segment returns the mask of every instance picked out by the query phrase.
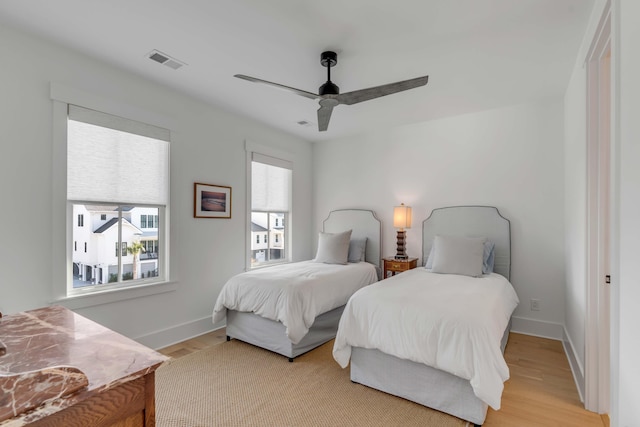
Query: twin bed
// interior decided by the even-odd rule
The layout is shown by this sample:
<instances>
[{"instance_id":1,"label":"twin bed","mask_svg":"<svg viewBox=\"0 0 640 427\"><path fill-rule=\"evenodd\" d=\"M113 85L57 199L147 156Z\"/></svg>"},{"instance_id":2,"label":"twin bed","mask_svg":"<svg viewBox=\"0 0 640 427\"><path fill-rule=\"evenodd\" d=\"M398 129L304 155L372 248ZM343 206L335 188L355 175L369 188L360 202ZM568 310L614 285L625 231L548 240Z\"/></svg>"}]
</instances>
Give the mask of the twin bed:
<instances>
[{"instance_id":1,"label":"twin bed","mask_svg":"<svg viewBox=\"0 0 640 427\"><path fill-rule=\"evenodd\" d=\"M354 294L345 308L334 346L334 359L344 367L350 360L352 381L389 393L450 414L479 425L484 422L488 406L499 410L503 384L510 375L502 354L508 337L511 315L519 301L509 281L511 260L510 224L494 207L464 206L435 209L423 223L423 266L433 264L431 271L420 267L374 284ZM483 274L484 265L471 272L462 247L456 248L454 260L446 250L448 245L439 245L445 256L429 260L434 242L442 243L442 236L457 238L493 243L493 272ZM486 261L484 243L479 249L482 264ZM458 274L440 274L453 271L458 269Z\"/></svg>"},{"instance_id":2,"label":"twin bed","mask_svg":"<svg viewBox=\"0 0 640 427\"><path fill-rule=\"evenodd\" d=\"M499 409L503 384L510 375L502 354L508 337L511 315L519 301L509 281L511 261L510 223L494 207L476 206L437 208L423 223L423 265L430 268L420 267L372 284L357 283L345 304L319 314L299 332L309 331L302 338L286 325L292 321L265 319L251 310L219 309L227 314L227 335L293 358L335 337L333 353L335 359L342 367L351 366L351 380L450 414L479 425L484 422L488 407ZM379 222L371 211L333 211L324 224L324 231L338 233L352 228L352 238L367 236L367 260L377 265L378 276L380 257Z\"/></svg>"},{"instance_id":3,"label":"twin bed","mask_svg":"<svg viewBox=\"0 0 640 427\"><path fill-rule=\"evenodd\" d=\"M319 250L315 260L279 265L246 272L233 277L225 285L215 304L213 315L214 323L227 318L226 332L228 340L234 338L286 356L291 362L296 357L334 338L344 306L351 295L360 288L379 280L381 256L381 224L373 211L358 209L333 210L323 222L323 231L319 237ZM345 259L333 255L345 247L335 248L330 240L351 230Z\"/></svg>"}]
</instances>

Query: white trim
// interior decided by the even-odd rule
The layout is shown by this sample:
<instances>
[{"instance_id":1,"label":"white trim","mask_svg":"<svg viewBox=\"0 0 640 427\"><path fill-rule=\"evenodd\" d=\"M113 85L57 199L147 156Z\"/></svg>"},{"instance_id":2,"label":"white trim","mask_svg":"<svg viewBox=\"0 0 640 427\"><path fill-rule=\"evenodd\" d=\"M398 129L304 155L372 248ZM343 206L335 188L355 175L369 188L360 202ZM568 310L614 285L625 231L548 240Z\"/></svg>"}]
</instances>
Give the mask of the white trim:
<instances>
[{"instance_id":1,"label":"white trim","mask_svg":"<svg viewBox=\"0 0 640 427\"><path fill-rule=\"evenodd\" d=\"M564 333L564 325L557 323L544 321L513 316L512 319L511 331L517 333L557 340L562 340Z\"/></svg>"},{"instance_id":2,"label":"white trim","mask_svg":"<svg viewBox=\"0 0 640 427\"><path fill-rule=\"evenodd\" d=\"M73 104L121 117L146 123L164 128L170 131L176 128L174 121L169 118L147 110L55 82L50 82L50 96L53 104L52 113L52 214L51 218L52 242L51 252L52 260L52 303L63 305L72 309L82 308L168 292L176 289L177 284L169 281L171 277L169 262L169 233L165 232L170 223L171 197L170 185L171 144L169 145L167 179L168 184L166 205L164 209L163 226L158 231L158 237L163 243L159 261L164 269L164 282L158 282L102 291L98 290L82 295L69 295L72 288L72 262L71 258L72 248L72 208L67 199L67 130L68 104ZM59 250L64 247L64 251Z\"/></svg>"},{"instance_id":3,"label":"white trim","mask_svg":"<svg viewBox=\"0 0 640 427\"><path fill-rule=\"evenodd\" d=\"M251 221L251 210L252 194L251 181L252 172L251 168L252 160L252 151L248 148L248 144L247 142L246 153L246 161L245 165L246 169L246 189L245 232L244 240L245 242L245 271L251 271L251 254L250 256L252 242Z\"/></svg>"},{"instance_id":4,"label":"white trim","mask_svg":"<svg viewBox=\"0 0 640 427\"><path fill-rule=\"evenodd\" d=\"M160 127L171 131L177 129L176 121L168 117L149 110L111 99L107 96L103 96L78 89L56 82L50 82L50 98L53 100L76 105L101 112Z\"/></svg>"},{"instance_id":5,"label":"white trim","mask_svg":"<svg viewBox=\"0 0 640 427\"><path fill-rule=\"evenodd\" d=\"M276 148L255 143L249 140L245 140L245 150L248 152L254 152L272 157L281 159L289 161L293 163L295 158L295 153L290 152L282 150Z\"/></svg>"},{"instance_id":6,"label":"white trim","mask_svg":"<svg viewBox=\"0 0 640 427\"><path fill-rule=\"evenodd\" d=\"M563 328L563 347L568 360L581 402L584 402L585 379L584 374L584 370L577 356L577 353L573 344L567 332L566 328Z\"/></svg>"},{"instance_id":7,"label":"white trim","mask_svg":"<svg viewBox=\"0 0 640 427\"><path fill-rule=\"evenodd\" d=\"M66 298L69 284L68 278L73 276L70 256L72 248L72 231L70 207L67 202L67 178L66 174L67 160L67 129L66 124L67 106L65 102L53 100L52 114L53 125L52 134L53 143L52 152L52 215L51 219L52 245L51 249L52 263L52 296L54 301L62 298Z\"/></svg>"},{"instance_id":8,"label":"white trim","mask_svg":"<svg viewBox=\"0 0 640 427\"><path fill-rule=\"evenodd\" d=\"M251 259L250 255L251 247L251 208L252 204L251 179L251 166L253 159L253 153L280 159L292 163L287 167L292 170L291 177L291 185L289 197L289 212L287 229L290 230L285 235L287 249L287 260L282 263L293 261L293 243L292 234L294 218L293 220L293 198L295 182L294 178L295 174L294 165L295 153L282 150L276 148L255 143L245 139L245 153L246 160L245 164L246 170L246 210L245 215L246 219L245 236L245 271L251 271Z\"/></svg>"},{"instance_id":9,"label":"white trim","mask_svg":"<svg viewBox=\"0 0 640 427\"><path fill-rule=\"evenodd\" d=\"M88 293L71 295L53 300L50 304L55 304L64 306L72 310L107 304L119 301L128 300L175 291L178 286L176 282L156 282L156 283L136 285L122 288L103 290L93 290Z\"/></svg>"},{"instance_id":10,"label":"white trim","mask_svg":"<svg viewBox=\"0 0 640 427\"><path fill-rule=\"evenodd\" d=\"M612 171L611 192L612 207L611 212L611 267L612 281L610 307L612 315L610 319L610 360L609 373L610 377L609 412L612 426L618 425L621 412L620 397L621 386L620 357L620 308L621 304L620 279L622 272L620 260L621 256L621 218L622 214L621 201L621 172L622 168L621 149L622 122L621 117L621 72L621 11L620 0L613 0L611 17L612 23L612 59L611 64L612 88L611 111L612 115L611 128L611 167Z\"/></svg>"},{"instance_id":11,"label":"white trim","mask_svg":"<svg viewBox=\"0 0 640 427\"><path fill-rule=\"evenodd\" d=\"M212 324L212 315L204 317L159 330L134 338L134 340L150 348L157 350L197 337L210 332L224 328L225 324L220 323L216 324Z\"/></svg>"},{"instance_id":12,"label":"white trim","mask_svg":"<svg viewBox=\"0 0 640 427\"><path fill-rule=\"evenodd\" d=\"M608 413L610 406L610 310L610 286L604 283L605 275L611 274L610 262L611 254L611 197L612 169L611 165L613 89L611 82L612 75L611 71L612 61L609 61L609 67L603 67L603 59L612 52L611 45L611 2L607 1L598 24L592 43L585 60L587 72L587 188L586 273L587 287L586 291L584 397L585 409L600 413ZM607 109L601 108L608 103Z\"/></svg>"}]
</instances>

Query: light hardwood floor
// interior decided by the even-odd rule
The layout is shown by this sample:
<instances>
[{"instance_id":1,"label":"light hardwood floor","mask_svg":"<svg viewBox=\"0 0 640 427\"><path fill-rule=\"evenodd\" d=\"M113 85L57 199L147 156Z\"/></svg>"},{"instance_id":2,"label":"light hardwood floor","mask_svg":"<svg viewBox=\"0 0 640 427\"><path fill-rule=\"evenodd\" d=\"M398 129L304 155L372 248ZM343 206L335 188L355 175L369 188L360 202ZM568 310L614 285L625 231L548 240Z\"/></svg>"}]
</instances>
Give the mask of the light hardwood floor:
<instances>
[{"instance_id":1,"label":"light hardwood floor","mask_svg":"<svg viewBox=\"0 0 640 427\"><path fill-rule=\"evenodd\" d=\"M500 411L489 410L484 427L536 427L540 426L585 427L609 427L608 418L585 410L580 400L561 342L553 340L519 334L511 333L505 353L505 359L509 365L511 378L506 382L502 398L502 407ZM226 341L225 329L221 329L159 350L162 354L177 358Z\"/></svg>"}]
</instances>

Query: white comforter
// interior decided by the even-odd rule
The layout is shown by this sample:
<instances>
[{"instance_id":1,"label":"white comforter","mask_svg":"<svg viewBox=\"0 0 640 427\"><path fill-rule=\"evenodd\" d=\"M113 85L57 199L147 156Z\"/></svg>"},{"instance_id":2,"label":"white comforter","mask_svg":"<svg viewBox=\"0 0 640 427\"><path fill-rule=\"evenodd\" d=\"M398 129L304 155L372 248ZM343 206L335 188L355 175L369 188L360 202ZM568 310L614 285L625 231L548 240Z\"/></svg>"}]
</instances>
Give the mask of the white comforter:
<instances>
[{"instance_id":1,"label":"white comforter","mask_svg":"<svg viewBox=\"0 0 640 427\"><path fill-rule=\"evenodd\" d=\"M281 322L286 328L286 334L293 344L297 344L307 333L317 316L345 304L351 295L359 289L378 280L377 273L374 265L367 262L351 263L344 265L318 263L311 261L299 262L274 266L239 274L233 277L226 283L217 299L213 313L213 323L218 322L226 317L226 309L253 313L272 320Z\"/></svg>"},{"instance_id":2,"label":"white comforter","mask_svg":"<svg viewBox=\"0 0 640 427\"><path fill-rule=\"evenodd\" d=\"M494 273L477 278L458 275L432 273L424 268L417 268L364 288L354 294L345 308L334 344L333 357L343 368L347 366L351 355L351 347L373 348L394 356L431 366L469 380L476 396L497 411L500 407L503 384L509 377L509 371L500 348L501 340L512 313L519 301L511 284L502 276Z\"/></svg>"}]
</instances>

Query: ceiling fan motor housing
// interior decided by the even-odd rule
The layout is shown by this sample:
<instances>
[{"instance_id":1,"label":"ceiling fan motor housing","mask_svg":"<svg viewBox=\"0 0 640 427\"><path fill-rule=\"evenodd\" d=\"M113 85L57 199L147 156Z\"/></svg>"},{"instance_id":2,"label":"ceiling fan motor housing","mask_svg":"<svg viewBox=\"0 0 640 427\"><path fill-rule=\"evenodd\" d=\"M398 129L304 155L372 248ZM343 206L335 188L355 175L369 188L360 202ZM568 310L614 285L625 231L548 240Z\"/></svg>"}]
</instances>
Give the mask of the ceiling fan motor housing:
<instances>
[{"instance_id":1,"label":"ceiling fan motor housing","mask_svg":"<svg viewBox=\"0 0 640 427\"><path fill-rule=\"evenodd\" d=\"M339 87L329 80L321 86L320 85L319 91L319 95L323 96L326 95L338 95L339 93Z\"/></svg>"},{"instance_id":2,"label":"ceiling fan motor housing","mask_svg":"<svg viewBox=\"0 0 640 427\"><path fill-rule=\"evenodd\" d=\"M319 95L339 95L339 87L333 83L330 79L330 68L337 64L337 54L332 51L326 51L321 54L321 65L327 68L327 82L320 86L319 91Z\"/></svg>"}]
</instances>

